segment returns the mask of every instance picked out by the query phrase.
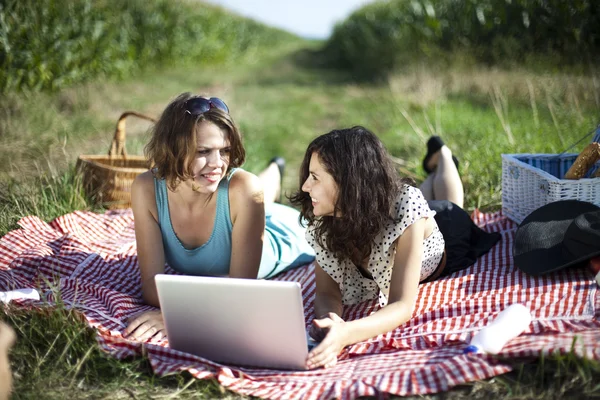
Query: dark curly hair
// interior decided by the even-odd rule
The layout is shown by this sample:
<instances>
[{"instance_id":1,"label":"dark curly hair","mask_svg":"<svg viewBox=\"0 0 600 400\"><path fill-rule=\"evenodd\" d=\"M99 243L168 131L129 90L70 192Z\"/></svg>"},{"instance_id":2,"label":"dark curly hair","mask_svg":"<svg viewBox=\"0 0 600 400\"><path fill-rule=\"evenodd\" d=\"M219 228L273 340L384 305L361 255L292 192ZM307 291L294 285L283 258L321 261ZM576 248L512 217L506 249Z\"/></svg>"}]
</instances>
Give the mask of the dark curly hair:
<instances>
[{"instance_id":1,"label":"dark curly hair","mask_svg":"<svg viewBox=\"0 0 600 400\"><path fill-rule=\"evenodd\" d=\"M161 179L165 179L169 187L174 190L181 181L192 179L193 175L191 164L197 151L197 130L201 121L209 121L215 124L227 134L231 149L230 153L228 170L242 165L245 160L245 152L240 131L230 115L222 110L214 107L199 115L193 115L186 113L185 108L186 101L193 98L198 97L186 92L181 94L166 107L160 118L151 131L152 136L145 148L146 157L150 160L155 176Z\"/></svg>"},{"instance_id":2,"label":"dark curly hair","mask_svg":"<svg viewBox=\"0 0 600 400\"><path fill-rule=\"evenodd\" d=\"M314 226L317 240L320 245L333 253L337 259L341 261L348 259L359 267L369 255L376 236L390 220L396 220L392 213L399 188L404 183L415 184L410 180L400 178L382 142L371 131L359 125L348 129L334 130L313 140L307 148L300 170L299 183L300 188L290 199L293 204L301 208L301 219ZM309 175L309 165L311 156L317 153L326 171L331 175L338 186L338 196L334 207L334 215L342 215L338 218L331 216L315 217L311 203L310 195L300 190Z\"/></svg>"}]
</instances>

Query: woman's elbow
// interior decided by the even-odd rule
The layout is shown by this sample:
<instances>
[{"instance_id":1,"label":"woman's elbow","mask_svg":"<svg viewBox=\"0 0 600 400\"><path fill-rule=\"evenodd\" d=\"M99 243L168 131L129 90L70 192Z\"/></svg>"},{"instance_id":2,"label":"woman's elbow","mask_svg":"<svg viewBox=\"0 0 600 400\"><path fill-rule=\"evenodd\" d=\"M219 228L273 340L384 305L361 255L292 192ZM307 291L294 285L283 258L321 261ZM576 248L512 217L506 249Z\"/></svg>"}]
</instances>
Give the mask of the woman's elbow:
<instances>
[{"instance_id":1,"label":"woman's elbow","mask_svg":"<svg viewBox=\"0 0 600 400\"><path fill-rule=\"evenodd\" d=\"M398 326L403 324L410 320L414 312L416 305L414 301L410 303L400 300L398 301L388 303L388 307L392 307L396 309L398 313L394 313L398 316L397 317Z\"/></svg>"}]
</instances>

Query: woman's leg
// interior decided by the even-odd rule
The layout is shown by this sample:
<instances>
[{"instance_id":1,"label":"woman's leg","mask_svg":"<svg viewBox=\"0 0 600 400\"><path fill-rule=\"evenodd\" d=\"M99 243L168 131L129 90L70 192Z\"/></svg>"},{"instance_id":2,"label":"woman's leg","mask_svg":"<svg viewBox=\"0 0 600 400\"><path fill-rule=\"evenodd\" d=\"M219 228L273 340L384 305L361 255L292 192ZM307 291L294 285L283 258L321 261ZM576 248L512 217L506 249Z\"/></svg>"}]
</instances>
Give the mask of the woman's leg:
<instances>
[{"instance_id":1,"label":"woman's leg","mask_svg":"<svg viewBox=\"0 0 600 400\"><path fill-rule=\"evenodd\" d=\"M263 248L259 270L258 277L260 279L270 278L280 273L299 266L308 264L314 260L315 256L315 252L305 239L306 227L301 224L299 219L300 214L296 209L281 204L273 203L266 206L266 224Z\"/></svg>"},{"instance_id":2,"label":"woman's leg","mask_svg":"<svg viewBox=\"0 0 600 400\"><path fill-rule=\"evenodd\" d=\"M432 156L429 162L428 167L433 171L421 185L421 189L426 200L447 200L456 204L462 208L464 203L464 190L458 170L452 158L452 152L445 144L441 149Z\"/></svg>"},{"instance_id":3,"label":"woman's leg","mask_svg":"<svg viewBox=\"0 0 600 400\"><path fill-rule=\"evenodd\" d=\"M271 162L265 169L258 174L258 177L262 180L263 186L264 200L265 204L270 203L276 202L280 197L281 185L281 179L280 170L278 166L275 162Z\"/></svg>"},{"instance_id":4,"label":"woman's leg","mask_svg":"<svg viewBox=\"0 0 600 400\"><path fill-rule=\"evenodd\" d=\"M420 188L421 191L426 200L434 200L433 184L434 176L435 176L433 173L428 175L426 179L421 183Z\"/></svg>"}]
</instances>

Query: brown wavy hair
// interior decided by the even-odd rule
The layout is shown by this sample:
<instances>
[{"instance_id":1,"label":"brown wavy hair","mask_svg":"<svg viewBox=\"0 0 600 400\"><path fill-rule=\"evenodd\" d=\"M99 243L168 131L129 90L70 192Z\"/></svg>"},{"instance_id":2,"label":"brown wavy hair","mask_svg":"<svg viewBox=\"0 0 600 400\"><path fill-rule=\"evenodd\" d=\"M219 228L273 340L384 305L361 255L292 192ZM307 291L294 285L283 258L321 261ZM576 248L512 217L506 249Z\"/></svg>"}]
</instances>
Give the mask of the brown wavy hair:
<instances>
[{"instance_id":1,"label":"brown wavy hair","mask_svg":"<svg viewBox=\"0 0 600 400\"><path fill-rule=\"evenodd\" d=\"M225 132L230 143L230 152L228 170L243 165L245 158L245 150L239 129L229 114L215 107L200 115L192 115L186 112L185 103L190 99L197 97L187 92L180 95L167 106L158 121L151 130L151 138L145 149L145 154L154 169L154 175L160 179L165 179L170 189L174 190L181 181L193 179L192 165L197 149L197 131L200 123L204 121L212 122Z\"/></svg>"},{"instance_id":2,"label":"brown wavy hair","mask_svg":"<svg viewBox=\"0 0 600 400\"><path fill-rule=\"evenodd\" d=\"M289 200L301 209L301 218L307 221L309 225L315 227L316 238L319 244L333 253L338 260L343 261L349 259L356 265L361 265L371 252L375 237L393 217L392 212L399 188L404 183L415 184L410 180L400 178L383 143L371 132L360 125L348 129L334 130L313 140L307 148L300 170L299 183L300 188ZM317 218L313 212L310 195L300 190L309 175L309 165L311 156L317 153L324 168L333 178L338 187L338 195L334 207L334 214L342 217L325 216Z\"/></svg>"}]
</instances>

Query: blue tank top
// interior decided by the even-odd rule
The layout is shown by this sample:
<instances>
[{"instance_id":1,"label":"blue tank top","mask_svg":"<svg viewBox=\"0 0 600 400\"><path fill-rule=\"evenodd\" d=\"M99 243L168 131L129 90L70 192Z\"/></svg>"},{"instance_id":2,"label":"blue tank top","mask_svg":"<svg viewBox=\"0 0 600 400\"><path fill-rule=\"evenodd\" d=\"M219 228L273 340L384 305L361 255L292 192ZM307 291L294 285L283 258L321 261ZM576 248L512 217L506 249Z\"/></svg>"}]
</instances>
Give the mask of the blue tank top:
<instances>
[{"instance_id":1,"label":"blue tank top","mask_svg":"<svg viewBox=\"0 0 600 400\"><path fill-rule=\"evenodd\" d=\"M192 275L227 275L230 270L232 225L230 217L229 200L228 195L229 181L236 169L232 169L225 179L221 181L217 189L216 212L213 230L210 237L206 243L193 249L186 249L174 232L169 212L166 180L154 178L155 186L155 195L160 229L162 236L164 252L167 263L175 270L182 273Z\"/></svg>"}]
</instances>

